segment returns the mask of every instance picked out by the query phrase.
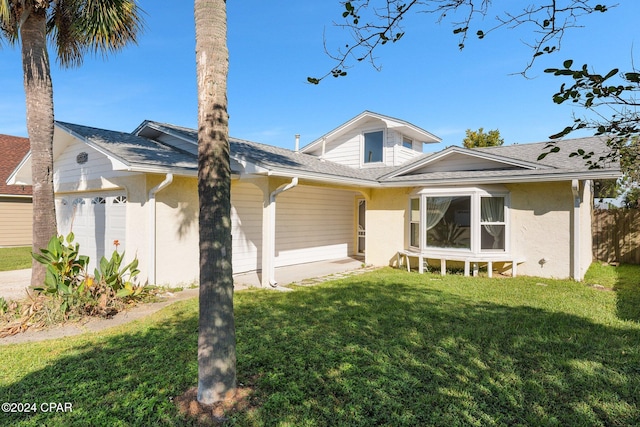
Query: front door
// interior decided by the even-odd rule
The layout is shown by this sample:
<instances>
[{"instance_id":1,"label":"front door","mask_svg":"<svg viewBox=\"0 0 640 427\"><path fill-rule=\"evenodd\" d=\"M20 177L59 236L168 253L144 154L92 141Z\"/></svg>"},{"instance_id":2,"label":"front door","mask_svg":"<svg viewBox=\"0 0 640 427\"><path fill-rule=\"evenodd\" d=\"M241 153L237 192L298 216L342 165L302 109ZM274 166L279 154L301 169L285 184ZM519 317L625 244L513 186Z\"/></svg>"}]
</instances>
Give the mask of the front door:
<instances>
[{"instance_id":1,"label":"front door","mask_svg":"<svg viewBox=\"0 0 640 427\"><path fill-rule=\"evenodd\" d=\"M362 199L358 199L357 220L357 253L360 255L364 255L366 246L366 201Z\"/></svg>"}]
</instances>

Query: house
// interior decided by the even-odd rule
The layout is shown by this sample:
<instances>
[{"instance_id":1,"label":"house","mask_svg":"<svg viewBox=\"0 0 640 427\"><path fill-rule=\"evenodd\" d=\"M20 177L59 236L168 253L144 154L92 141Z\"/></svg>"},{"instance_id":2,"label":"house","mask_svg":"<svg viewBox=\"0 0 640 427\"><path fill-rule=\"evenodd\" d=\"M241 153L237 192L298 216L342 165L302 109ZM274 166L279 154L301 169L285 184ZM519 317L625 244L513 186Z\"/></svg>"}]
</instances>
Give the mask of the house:
<instances>
[{"instance_id":1,"label":"house","mask_svg":"<svg viewBox=\"0 0 640 427\"><path fill-rule=\"evenodd\" d=\"M6 180L27 154L29 150L29 139L0 134L0 247L27 246L32 245L32 202L30 185L7 185Z\"/></svg>"},{"instance_id":2,"label":"house","mask_svg":"<svg viewBox=\"0 0 640 427\"><path fill-rule=\"evenodd\" d=\"M489 271L518 274L581 279L592 260L590 234L593 181L620 177L619 165L611 163L600 169L588 169L581 158L568 156L575 149L602 154L608 149L603 138L585 138L561 142L562 151L537 160L547 143L476 149L453 147L438 150L439 138L409 122L366 111L303 147L292 150L231 138L233 273L260 271L263 287L277 282L275 267L361 255L367 265L393 265L407 258L421 267L427 262L436 268L457 264L468 269L486 265ZM65 235L72 229L85 254L89 254L93 262L113 250L115 239L129 256L137 255L144 278L151 283L174 285L198 281L198 259L197 131L147 120L131 133L117 132L57 121L54 136L55 189L59 231ZM9 179L14 183L29 183L28 157Z\"/></svg>"}]
</instances>

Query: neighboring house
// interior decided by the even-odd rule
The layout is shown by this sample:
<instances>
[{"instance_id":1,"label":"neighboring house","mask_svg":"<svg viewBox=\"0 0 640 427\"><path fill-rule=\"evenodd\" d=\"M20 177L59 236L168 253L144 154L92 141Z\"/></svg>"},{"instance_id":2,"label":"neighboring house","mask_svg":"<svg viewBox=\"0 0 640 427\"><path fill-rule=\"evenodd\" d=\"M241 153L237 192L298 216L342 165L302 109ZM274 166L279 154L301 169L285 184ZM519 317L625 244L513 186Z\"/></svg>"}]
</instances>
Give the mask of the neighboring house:
<instances>
[{"instance_id":1,"label":"neighboring house","mask_svg":"<svg viewBox=\"0 0 640 427\"><path fill-rule=\"evenodd\" d=\"M29 139L0 134L0 247L27 246L32 244L32 194L30 185L7 185L7 180L9 176L25 157L29 151Z\"/></svg>"},{"instance_id":2,"label":"neighboring house","mask_svg":"<svg viewBox=\"0 0 640 427\"><path fill-rule=\"evenodd\" d=\"M581 279L592 260L591 239L592 179L615 179L621 174L617 164L590 170L581 159L568 154L578 148L599 153L608 150L602 138L586 138L561 142L562 151L537 161L547 143L476 149L450 147L432 154L423 154L423 146L435 147L440 138L408 122L366 111L299 150L290 150L231 138L233 272L261 271L263 287L276 282L275 267L361 255L367 265L395 265L398 251L409 251L414 261L419 254L435 266L456 261L467 267L485 264L501 272L533 275ZM60 233L74 232L84 252L95 259L112 251L116 239L129 256L138 256L141 270L150 283L176 285L198 280L198 256L197 131L147 120L130 134L60 122L56 122L54 142L56 204ZM11 181L29 183L29 160L11 176Z\"/></svg>"}]
</instances>

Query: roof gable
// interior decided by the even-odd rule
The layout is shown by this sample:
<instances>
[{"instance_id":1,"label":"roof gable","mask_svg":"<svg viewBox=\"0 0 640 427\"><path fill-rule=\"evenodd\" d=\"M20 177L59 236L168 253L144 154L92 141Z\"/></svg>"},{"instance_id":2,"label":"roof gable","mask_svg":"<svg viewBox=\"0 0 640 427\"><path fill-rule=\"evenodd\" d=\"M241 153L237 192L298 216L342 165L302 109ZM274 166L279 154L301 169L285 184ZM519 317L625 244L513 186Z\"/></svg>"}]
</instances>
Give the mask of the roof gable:
<instances>
[{"instance_id":1,"label":"roof gable","mask_svg":"<svg viewBox=\"0 0 640 427\"><path fill-rule=\"evenodd\" d=\"M405 175L416 175L428 173L443 172L461 172L478 171L546 169L550 167L541 164L499 155L498 153L485 152L454 146L452 146L436 153L427 154L405 165L382 177L383 179L388 178L393 178Z\"/></svg>"},{"instance_id":2,"label":"roof gable","mask_svg":"<svg viewBox=\"0 0 640 427\"><path fill-rule=\"evenodd\" d=\"M359 127L368 122L377 121L385 125L386 128L395 130L413 139L418 142L425 143L439 143L441 139L427 131L406 121L368 111L362 113L308 144L300 149L301 152L310 152L316 149L322 144L323 140L326 140L338 137Z\"/></svg>"},{"instance_id":3,"label":"roof gable","mask_svg":"<svg viewBox=\"0 0 640 427\"><path fill-rule=\"evenodd\" d=\"M61 122L56 122L57 126L99 151L120 163L128 170L155 172L164 172L170 170L181 170L188 174L194 174L197 169L197 160L192 154L161 142L125 132L110 131L96 128Z\"/></svg>"},{"instance_id":4,"label":"roof gable","mask_svg":"<svg viewBox=\"0 0 640 427\"><path fill-rule=\"evenodd\" d=\"M29 196L32 194L31 186L23 185L8 185L7 181L14 171L23 160L29 151L30 147L29 139L25 138L6 135L0 135L0 195L6 195Z\"/></svg>"}]
</instances>

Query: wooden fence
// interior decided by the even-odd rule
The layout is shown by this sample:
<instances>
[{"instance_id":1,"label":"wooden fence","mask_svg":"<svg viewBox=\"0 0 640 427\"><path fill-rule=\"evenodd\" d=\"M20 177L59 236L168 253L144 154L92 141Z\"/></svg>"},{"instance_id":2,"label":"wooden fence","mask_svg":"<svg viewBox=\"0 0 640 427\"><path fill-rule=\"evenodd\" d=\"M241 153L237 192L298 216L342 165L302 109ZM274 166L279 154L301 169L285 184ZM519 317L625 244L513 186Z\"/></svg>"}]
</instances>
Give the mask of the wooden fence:
<instances>
[{"instance_id":1,"label":"wooden fence","mask_svg":"<svg viewBox=\"0 0 640 427\"><path fill-rule=\"evenodd\" d=\"M593 245L593 255L596 260L607 262L617 262L631 264L640 264L640 210L636 209L619 209L605 210L595 209L592 223Z\"/></svg>"}]
</instances>

